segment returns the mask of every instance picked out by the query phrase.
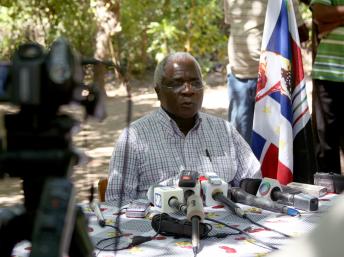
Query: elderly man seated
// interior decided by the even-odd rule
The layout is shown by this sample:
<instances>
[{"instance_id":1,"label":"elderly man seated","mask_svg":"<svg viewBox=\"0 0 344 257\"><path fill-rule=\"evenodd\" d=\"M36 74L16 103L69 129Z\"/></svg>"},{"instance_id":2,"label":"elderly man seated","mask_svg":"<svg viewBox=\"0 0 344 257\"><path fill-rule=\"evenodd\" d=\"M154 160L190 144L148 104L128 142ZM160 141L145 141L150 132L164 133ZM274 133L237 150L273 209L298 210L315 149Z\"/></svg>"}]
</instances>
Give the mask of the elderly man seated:
<instances>
[{"instance_id":1,"label":"elderly man seated","mask_svg":"<svg viewBox=\"0 0 344 257\"><path fill-rule=\"evenodd\" d=\"M139 119L132 123L129 128L125 129L116 144L109 166L109 180L106 195L106 201L117 201L121 195L123 200L127 201L139 198L146 198L146 193L150 186L158 184L165 185L176 185L181 171L186 170L192 170L202 174L209 172L214 172L223 180L237 186L241 179L248 177L261 178L260 165L247 143L230 123L223 119L200 112L202 104L204 91L200 66L194 57L188 53L182 52L177 52L166 57L157 65L154 76L155 90L162 106L158 110Z\"/></svg>"}]
</instances>

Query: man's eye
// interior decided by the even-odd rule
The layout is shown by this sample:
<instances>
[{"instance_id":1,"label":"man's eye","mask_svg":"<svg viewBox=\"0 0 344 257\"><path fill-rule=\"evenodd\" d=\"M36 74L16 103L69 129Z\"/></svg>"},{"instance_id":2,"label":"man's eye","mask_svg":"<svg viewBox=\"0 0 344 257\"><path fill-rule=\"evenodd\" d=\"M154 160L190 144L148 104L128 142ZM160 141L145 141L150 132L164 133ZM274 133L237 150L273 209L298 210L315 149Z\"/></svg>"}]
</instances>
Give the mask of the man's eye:
<instances>
[{"instance_id":1,"label":"man's eye","mask_svg":"<svg viewBox=\"0 0 344 257\"><path fill-rule=\"evenodd\" d=\"M174 81L176 82L171 82L166 85L171 88L178 88L179 87L184 83L180 82Z\"/></svg>"},{"instance_id":2,"label":"man's eye","mask_svg":"<svg viewBox=\"0 0 344 257\"><path fill-rule=\"evenodd\" d=\"M192 87L197 88L201 88L203 85L204 84L200 81L191 81L190 83Z\"/></svg>"}]
</instances>

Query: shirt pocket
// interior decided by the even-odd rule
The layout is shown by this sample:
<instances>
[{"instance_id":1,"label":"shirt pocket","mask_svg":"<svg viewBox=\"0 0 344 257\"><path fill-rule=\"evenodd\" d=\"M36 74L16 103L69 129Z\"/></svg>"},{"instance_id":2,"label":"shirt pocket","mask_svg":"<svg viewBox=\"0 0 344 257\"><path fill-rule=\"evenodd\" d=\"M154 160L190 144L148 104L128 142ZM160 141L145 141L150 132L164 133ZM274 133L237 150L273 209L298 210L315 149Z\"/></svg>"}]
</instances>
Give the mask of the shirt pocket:
<instances>
[{"instance_id":1,"label":"shirt pocket","mask_svg":"<svg viewBox=\"0 0 344 257\"><path fill-rule=\"evenodd\" d=\"M202 156L201 159L201 165L196 169L202 174L204 174L208 172L215 172L220 178L226 182L228 182L232 181L235 175L236 166L237 165L233 163L231 156L225 152L213 151L214 152L210 152L210 158L207 156Z\"/></svg>"},{"instance_id":2,"label":"shirt pocket","mask_svg":"<svg viewBox=\"0 0 344 257\"><path fill-rule=\"evenodd\" d=\"M234 178L235 176L236 164L235 164L227 153L224 153L224 155L217 155L212 158L212 161L215 171L219 176L221 178L226 182L231 182Z\"/></svg>"}]
</instances>

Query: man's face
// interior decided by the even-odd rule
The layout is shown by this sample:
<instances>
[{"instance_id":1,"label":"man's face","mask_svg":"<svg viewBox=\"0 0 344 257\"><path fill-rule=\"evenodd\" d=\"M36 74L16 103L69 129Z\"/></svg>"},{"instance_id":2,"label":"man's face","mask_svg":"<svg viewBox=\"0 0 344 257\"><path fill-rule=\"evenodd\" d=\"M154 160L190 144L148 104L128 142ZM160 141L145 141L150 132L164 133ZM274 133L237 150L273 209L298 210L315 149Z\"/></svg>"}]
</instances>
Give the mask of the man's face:
<instances>
[{"instance_id":1,"label":"man's face","mask_svg":"<svg viewBox=\"0 0 344 257\"><path fill-rule=\"evenodd\" d=\"M166 63L165 70L165 76L160 87L156 89L162 107L166 110L174 115L178 118L185 118L183 119L192 118L199 111L202 105L203 97L203 86L200 72L194 60L187 56L177 57L172 58Z\"/></svg>"}]
</instances>

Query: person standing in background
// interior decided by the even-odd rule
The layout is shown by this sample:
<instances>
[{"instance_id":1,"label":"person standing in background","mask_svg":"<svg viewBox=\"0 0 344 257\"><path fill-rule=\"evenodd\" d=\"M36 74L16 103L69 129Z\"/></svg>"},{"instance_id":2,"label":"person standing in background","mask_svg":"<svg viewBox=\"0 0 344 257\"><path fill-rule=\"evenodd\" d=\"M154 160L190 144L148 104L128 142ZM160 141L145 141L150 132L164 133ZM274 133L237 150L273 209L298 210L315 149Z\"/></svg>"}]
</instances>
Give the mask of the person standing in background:
<instances>
[{"instance_id":1,"label":"person standing in background","mask_svg":"<svg viewBox=\"0 0 344 257\"><path fill-rule=\"evenodd\" d=\"M320 41L316 52L312 70L313 86L315 92L313 102L314 113L315 111L317 139L316 154L319 172L328 172L341 173L340 158L340 149L344 150L344 100L343 102L344 91L344 0L311 0L310 7L313 13L313 18L314 22L317 26L318 36Z\"/></svg>"},{"instance_id":2,"label":"person standing in background","mask_svg":"<svg viewBox=\"0 0 344 257\"><path fill-rule=\"evenodd\" d=\"M266 9L268 0L248 0L244 1L232 0L224 0L224 9L225 23L230 25L230 32L228 44L228 49L229 63L227 71L228 75L227 79L229 102L228 120L232 123L246 141L251 145L252 126L258 74L258 69L265 18ZM308 30L298 10L298 4L293 0L294 8L300 36L300 42L308 41Z\"/></svg>"}]
</instances>

